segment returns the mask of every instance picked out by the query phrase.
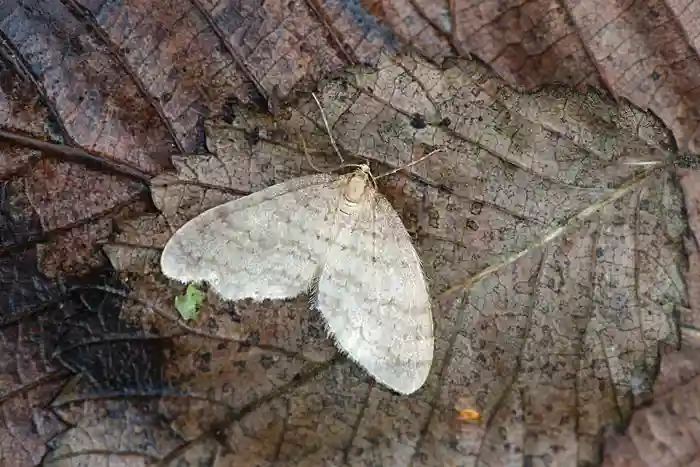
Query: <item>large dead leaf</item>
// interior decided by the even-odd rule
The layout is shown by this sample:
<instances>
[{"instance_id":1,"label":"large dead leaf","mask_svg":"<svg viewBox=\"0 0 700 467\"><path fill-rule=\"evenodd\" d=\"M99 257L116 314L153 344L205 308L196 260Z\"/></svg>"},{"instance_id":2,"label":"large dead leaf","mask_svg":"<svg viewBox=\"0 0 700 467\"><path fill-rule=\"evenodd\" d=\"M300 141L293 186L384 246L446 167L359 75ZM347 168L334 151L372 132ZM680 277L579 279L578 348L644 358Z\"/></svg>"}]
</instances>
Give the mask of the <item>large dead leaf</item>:
<instances>
[{"instance_id":1,"label":"large dead leaf","mask_svg":"<svg viewBox=\"0 0 700 467\"><path fill-rule=\"evenodd\" d=\"M593 85L654 111L673 130L681 147L697 148L697 61L687 54L694 46L693 9L673 2L630 6L613 3L490 2L446 1L319 2L315 0L283 2L208 2L133 0L123 3L51 1L10 2L0 6L3 86L0 92L3 138L17 141L18 132L32 136L21 144L36 147L36 139L65 143L112 162L122 163L149 176L162 170L155 155L173 150L181 153L202 149L198 125L203 116L227 111L239 101L275 111L280 100L347 66L378 63L380 52L409 44L437 62L454 55L476 54L512 83L531 89L548 82L568 83L580 88ZM123 217L125 206L143 210L135 201L146 191L142 184L70 163L44 159L47 153L7 147L0 168L3 178L16 174L14 191L34 207L41 220L39 229L27 241L46 241L40 252L41 269L51 275L61 272L83 272L100 265L103 258L93 253L93 243L111 231L113 219Z\"/></svg>"},{"instance_id":2,"label":"large dead leaf","mask_svg":"<svg viewBox=\"0 0 700 467\"><path fill-rule=\"evenodd\" d=\"M53 358L42 358L35 346L52 348L56 336L66 336L68 350L51 355L107 394L121 383L122 392L163 393L152 356L159 354L163 338L110 320L110 303L119 301L117 285L92 291L88 301L82 293L66 296L61 280L52 281L42 273L85 272L105 260L93 244L111 232L113 221L146 211L139 199L147 193L144 184L105 170L87 169L73 159L93 159L108 167L125 166L140 178L160 172L159 153L203 150L199 122L210 114L237 112L238 103L250 103L275 111L278 100L350 64L380 64L380 52L409 43L437 62L448 56L474 53L509 81L530 88L549 81L596 86L655 111L674 132L681 147L697 148L697 60L694 4L594 2L422 2L230 2L132 0L124 2L51 1L4 2L0 7L0 105L1 137L16 144L2 144L0 174L4 181L2 202L13 222L0 225L1 274L8 293L0 293L3 356L0 391L4 415L0 457L14 465L29 465L41 458L40 444L58 428L39 407L53 392L52 374L63 375ZM419 236L427 259L443 266L431 266L437 291L492 262L510 240L488 232L501 232L508 217L490 219L491 210L479 217L482 195L488 195L509 215L529 214L535 205L552 210L536 218L545 225L563 217L546 202L526 203L510 213L496 175L435 173L445 162L415 169L426 177L407 182L396 176L384 188ZM611 141L635 157L650 151L630 134L664 146L673 144L654 135L658 127L633 112L602 110L619 119L610 126L561 127L560 112L542 104L554 119L528 114L531 104L521 105L517 112L574 140L573 149L559 149L515 134L517 142L526 144L508 155L536 175L544 170L556 180L571 180L580 165L582 186L599 188L610 180L587 162L585 150L609 154L594 144ZM298 305L266 315L271 328L259 333L263 343L283 343L267 349L294 359L288 348L297 335L304 335L304 357L323 362L334 349L322 337L322 324ZM511 145L510 138L464 124L474 107L455 111L443 96L436 100L441 110L472 142L487 134L497 144ZM471 194L478 200L466 211L448 214L457 227L467 226L458 243L450 236L439 237L447 208L463 208L464 180L474 176ZM293 160L288 170L272 175L266 167L250 190L300 174L298 156L280 152L276 170ZM410 117L420 139L435 127L426 102L411 109L408 98L398 103L391 94L394 108L427 113ZM430 183L439 193L451 183L457 194L437 207L419 197L426 191L417 181ZM414 144L410 139L402 148L389 148L386 141L378 142L371 157L395 157ZM530 239L540 231L526 218L511 236ZM247 333L228 322L220 322L220 334ZM552 195L566 203L573 192L566 187ZM455 243L451 250L431 246L430 239ZM345 138L347 148L364 150L373 142L355 143ZM307 315L319 337L305 335ZM521 196L527 182L520 177L515 194ZM40 144L47 140L71 146L58 148ZM518 107L505 95L498 96L510 109ZM318 123L317 111L305 102L306 110ZM87 309L66 319L64 310ZM486 146L496 154L506 154L502 146ZM285 312L298 321L289 330ZM199 209L183 209L177 216L189 216ZM216 191L212 186L207 203L215 203ZM321 148L325 143L310 136L309 142ZM510 175L528 174L510 166ZM296 124L285 123L286 131L296 131ZM474 149L464 156L477 161ZM618 126L632 131L621 137ZM32 366L30 374L16 370ZM429 85L432 78L416 76ZM162 302L170 306L168 291ZM397 74L404 82L405 70Z\"/></svg>"},{"instance_id":3,"label":"large dead leaf","mask_svg":"<svg viewBox=\"0 0 700 467\"><path fill-rule=\"evenodd\" d=\"M488 64L501 76L510 82L531 90L545 83L564 83L584 89L590 84L606 91L613 97L624 97L643 109L650 109L663 120L674 133L680 146L697 152L699 147L698 79L700 68L698 57L698 15L700 11L697 3L674 0L641 2L575 1L446 0L442 2L427 0L399 0L362 2L391 29L401 42L413 45L435 61L453 55L473 54Z\"/></svg>"},{"instance_id":4,"label":"large dead leaf","mask_svg":"<svg viewBox=\"0 0 700 467\"><path fill-rule=\"evenodd\" d=\"M8 236L0 239L0 251L7 253L40 243L38 252L42 270L52 276L58 273L84 273L103 264L103 259L95 254L94 241L110 234L114 219L129 212L144 211L139 200L146 192L146 186L138 181L76 162L76 159L104 160L130 167L132 172L145 176L157 174L161 165L152 158L152 151L162 151L171 147L171 142L161 126L153 124L152 111L138 96L138 86L125 80L127 73L110 60L105 46L96 46L85 36L73 41L72 33L66 36L48 34L46 19L38 11L15 6L13 18L7 21L8 4L0 8L6 40L21 39L19 49L10 52L6 43L0 58L0 72L2 76L2 93L0 97L1 138L18 144L3 143L0 161L0 178L5 181L10 204L24 211L22 217L36 216L39 221L21 236ZM132 113L118 115L113 111L127 101ZM38 27L44 31L25 38L15 37ZM71 29L71 20L63 16L63 21L52 17L63 27ZM52 147L46 139L67 144L67 148ZM30 29L11 29L23 23Z\"/></svg>"},{"instance_id":5,"label":"large dead leaf","mask_svg":"<svg viewBox=\"0 0 700 467\"><path fill-rule=\"evenodd\" d=\"M658 342L676 343L677 328L672 311L685 300L681 271L683 221L680 193L670 174L662 169L641 170L625 162L664 158L665 134L652 119L629 108L618 109L593 94L585 96L558 89L531 95L516 94L477 63L458 61L442 70L410 57L382 58L377 71L357 69L323 86L320 96L342 150L371 160L376 174L411 161L437 145L447 151L406 174L393 175L380 185L414 236L436 301L436 357L428 383L413 397L399 397L374 384L356 365L336 356L317 313L309 311L304 297L287 302L221 304L212 296L195 323L178 322L172 299L184 288L167 282L158 272L159 250L176 227L208 207L310 171L297 136L303 135L315 165L335 165L317 108L309 98L274 119L240 108L231 122L208 122L206 143L213 154L175 158L178 176L164 175L153 181L153 198L161 213L126 221L106 252L131 288L122 316L151 336L172 337L172 348L165 364L165 378L174 385L161 396L159 410L182 441L175 450L141 453L141 460L155 456L163 465L212 459L213 465L310 465L346 461L353 465L583 465L596 462L604 429L626 422L633 408L634 394L650 388L658 361ZM76 428L53 440L57 455L48 456L46 465L73 465L100 450L117 453L132 449L96 435L105 428L85 418L91 386L79 383L55 402L57 408L70 414ZM460 420L458 413L467 408L481 413L482 425ZM163 427L148 426L148 437L162 436ZM75 430L93 433L88 444Z\"/></svg>"}]
</instances>

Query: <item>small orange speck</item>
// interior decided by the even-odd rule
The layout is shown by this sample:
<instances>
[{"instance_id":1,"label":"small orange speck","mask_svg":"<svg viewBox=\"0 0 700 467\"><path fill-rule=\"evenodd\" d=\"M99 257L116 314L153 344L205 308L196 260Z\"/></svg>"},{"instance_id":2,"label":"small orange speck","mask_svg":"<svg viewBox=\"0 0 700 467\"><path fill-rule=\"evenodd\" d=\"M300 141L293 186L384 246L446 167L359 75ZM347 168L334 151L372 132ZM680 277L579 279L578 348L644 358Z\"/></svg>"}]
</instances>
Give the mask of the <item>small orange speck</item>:
<instances>
[{"instance_id":1,"label":"small orange speck","mask_svg":"<svg viewBox=\"0 0 700 467\"><path fill-rule=\"evenodd\" d=\"M471 409L464 409L459 412L459 419L463 421L471 422L476 423L481 423L481 417L480 413L475 410Z\"/></svg>"}]
</instances>

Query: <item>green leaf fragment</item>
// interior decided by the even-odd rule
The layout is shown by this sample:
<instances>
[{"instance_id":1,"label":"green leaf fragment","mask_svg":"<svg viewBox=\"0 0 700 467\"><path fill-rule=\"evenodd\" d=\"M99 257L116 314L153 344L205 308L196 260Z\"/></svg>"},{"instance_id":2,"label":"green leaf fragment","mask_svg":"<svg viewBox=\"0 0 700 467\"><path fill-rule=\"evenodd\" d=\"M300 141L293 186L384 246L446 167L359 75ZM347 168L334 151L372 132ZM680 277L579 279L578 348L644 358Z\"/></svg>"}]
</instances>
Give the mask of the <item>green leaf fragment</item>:
<instances>
[{"instance_id":1,"label":"green leaf fragment","mask_svg":"<svg viewBox=\"0 0 700 467\"><path fill-rule=\"evenodd\" d=\"M206 295L193 284L189 284L184 295L177 296L175 299L175 307L176 309L184 320L188 320L195 319L199 308L203 302Z\"/></svg>"}]
</instances>

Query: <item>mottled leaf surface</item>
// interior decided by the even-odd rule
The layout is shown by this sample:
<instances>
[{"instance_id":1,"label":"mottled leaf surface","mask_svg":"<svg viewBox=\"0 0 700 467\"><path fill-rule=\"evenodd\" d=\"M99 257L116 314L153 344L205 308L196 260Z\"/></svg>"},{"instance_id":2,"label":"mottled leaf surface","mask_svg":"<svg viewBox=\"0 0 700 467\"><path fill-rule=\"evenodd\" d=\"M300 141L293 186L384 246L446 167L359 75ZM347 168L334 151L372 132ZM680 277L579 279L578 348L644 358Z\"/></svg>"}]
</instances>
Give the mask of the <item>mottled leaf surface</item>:
<instances>
[{"instance_id":1,"label":"mottled leaf surface","mask_svg":"<svg viewBox=\"0 0 700 467\"><path fill-rule=\"evenodd\" d=\"M492 440L498 424L451 426L456 411L475 406L487 418L495 409L479 395L504 385L502 376L491 387L482 382L500 365L499 376L559 366L530 356L559 354L526 345L543 301L558 309L580 306L591 317L615 298L626 307L625 294L590 295L588 290L609 290L601 266L627 264L609 245L627 245L679 284L675 257L678 235L676 190L665 173L651 173L578 231L572 249L541 252L530 242L629 180L633 168L616 164L622 158L658 159L658 150L675 146L651 118L593 97L575 98L561 89L523 97L493 83L488 73L448 58L475 54L509 82L530 89L552 81L599 88L655 112L673 132L679 147L697 151L697 16L695 3L443 1L180 1L49 1L0 1L0 171L2 188L0 353L1 464L36 465L45 453L45 441L69 425L84 427L87 438L73 430L50 444L61 451L50 462L134 464L135 459L225 463L230 452L256 453L254 439L269 450L270 441L302 424L312 437L318 427L301 415L310 406L326 424L350 400L340 419L354 440L378 440L365 429L368 420L392 441L362 447L367 456L397 451L400 443L411 446L414 464L455 459L453 449L497 464L460 436ZM171 311L175 291L156 274L159 249L174 227L206 207L309 171L294 136L304 133L318 165L329 150L314 104L303 98L291 115L282 103L348 66L379 66L379 71L351 79L349 88L325 87L323 98L345 149L374 159L379 172L423 154L427 145L448 144L450 154L385 181L382 187L417 239L436 295L493 266L511 279L489 274L465 298L452 291L437 316L442 335L433 385L426 389L429 423L421 411L400 412L392 402L378 406L357 383L354 397L341 397L325 366L335 349L323 336L323 323L299 301L265 306L213 304L202 320L188 327L144 313L144 308ZM528 315L523 304L551 276L548 269L531 281L531 271L552 263L557 254L569 260L554 268L558 278L591 277L580 299L536 298ZM215 155L179 158L179 173L156 199L165 214L152 213L146 180L162 172L169 154L201 153L208 147ZM258 454L262 461L295 459L290 442L307 456L326 456L317 444L286 435L273 453ZM302 388L316 377L325 381L310 391L309 401L262 412L289 387ZM437 63L447 58L446 71L400 58L393 66L382 54L409 45ZM134 287L113 278L97 243L110 235L117 220L122 242L111 246L110 259ZM127 413L131 424L150 428L104 442L98 431ZM217 137L214 127L203 132L201 122L211 116L246 127L234 137ZM533 438L515 437L523 463L544 461ZM203 419L231 431L227 445L221 436L193 441ZM472 346L475 315L499 345ZM655 283L656 277L634 254L635 285ZM44 408L71 371L79 375L50 413ZM550 323L548 337L590 335L579 321L564 331ZM517 264L527 281L498 265L516 251L526 252ZM461 367L485 368L466 385L449 379ZM659 324L657 312L643 332L664 339L672 325ZM621 353L623 363L640 361L652 336L635 342L645 349ZM645 235L609 234L602 228L626 226ZM607 411L600 422L575 425L588 434L613 416ZM163 413L173 425L159 424L139 411ZM602 395L625 386L621 377L599 390ZM320 404L314 398L324 383L333 389ZM507 394L530 394L514 379ZM90 457L71 454L102 446L106 450ZM550 426L515 414L520 425ZM225 400L230 410L213 410L211 400ZM496 405L506 411L515 403L503 396ZM662 285L645 289L662 296L669 289ZM391 414L391 422L371 415L373 410ZM507 313L483 311L498 302ZM349 382L364 377L349 366ZM591 253L579 238L589 238L597 255ZM473 457L460 455L454 463L474 463ZM241 375L233 385L230 360ZM132 402L153 398L133 412ZM631 328L612 320L610 330ZM494 347L499 361L484 359ZM64 276L88 273L80 282ZM281 112L274 120L258 111ZM363 441L346 442L343 453ZM163 440L155 450L145 440ZM582 419L596 418L580 408Z\"/></svg>"},{"instance_id":2,"label":"mottled leaf surface","mask_svg":"<svg viewBox=\"0 0 700 467\"><path fill-rule=\"evenodd\" d=\"M38 248L30 244L15 249L0 258L0 395L0 465L25 466L39 465L53 437L63 432L70 422L51 409L51 402L74 373L80 375L78 380L105 394L124 394L137 388L140 395L150 386L164 386L158 372L161 349L142 337L144 332L119 322L119 311L122 307L121 300L125 290L113 273L107 270L95 270L81 278L65 277L59 280L47 277L38 270ZM28 239L38 226L38 215L14 202L23 198L13 193L11 184L4 182L0 199L0 236L4 239Z\"/></svg>"},{"instance_id":3,"label":"mottled leaf surface","mask_svg":"<svg viewBox=\"0 0 700 467\"><path fill-rule=\"evenodd\" d=\"M319 94L342 152L369 160L376 175L411 161L437 146L446 150L430 161L385 179L380 184L412 234L426 269L436 307L436 356L429 382L412 397L399 397L375 385L356 365L335 354L318 315L307 309L306 297L287 302L221 304L209 296L196 322L181 323L171 303L185 287L167 282L158 272L158 254L171 232L204 209L286 179L313 172L302 151L302 135L314 166L337 165L313 100L307 98L275 119L241 108L230 122L207 121L207 154L174 159L178 174L155 178L152 198L161 213L126 220L105 252L132 289L121 315L135 326L175 337L164 375L183 395L181 399L164 398L159 409L182 439L181 447L162 458L165 465L207 452L218 465L316 465L320 463L360 465L571 465L597 462L603 431L629 419L637 391L651 386L659 360L659 342L678 344L674 308L684 302L682 240L686 225L682 217L680 192L670 172L625 164L637 158L662 159L666 135L654 120L629 108L612 106L594 94L580 95L556 88L529 95L516 93L480 65L460 60L441 70L410 56L381 58L377 71L357 69L325 84ZM460 420L459 412L471 408L483 415L481 425ZM69 445L78 460L81 447L66 437L58 440Z\"/></svg>"}]
</instances>

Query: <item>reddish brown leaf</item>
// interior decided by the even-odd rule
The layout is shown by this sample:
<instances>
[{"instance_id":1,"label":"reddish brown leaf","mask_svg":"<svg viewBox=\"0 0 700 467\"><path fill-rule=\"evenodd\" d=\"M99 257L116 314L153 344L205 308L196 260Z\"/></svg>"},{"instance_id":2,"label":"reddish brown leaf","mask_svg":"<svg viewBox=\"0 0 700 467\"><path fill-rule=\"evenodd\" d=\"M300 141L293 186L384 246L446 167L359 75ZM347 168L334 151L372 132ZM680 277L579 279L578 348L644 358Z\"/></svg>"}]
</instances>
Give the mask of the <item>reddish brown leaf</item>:
<instances>
[{"instance_id":1,"label":"reddish brown leaf","mask_svg":"<svg viewBox=\"0 0 700 467\"><path fill-rule=\"evenodd\" d=\"M131 0L124 2L35 0L0 4L0 123L15 143L2 145L3 205L10 209L0 240L4 260L27 250L38 251L19 274L16 264L7 268L10 322L32 312L32 297L45 297L53 285L32 268L38 260L44 273L84 272L105 260L95 245L112 231L115 220L133 231L120 233L121 244L110 245L112 262L136 284L121 318L138 327L124 330L114 316L92 304L86 317L65 318L58 327L67 341L54 354L64 365L84 375L107 395L117 386L162 398L160 410L183 435L217 433L227 442L193 442L180 452L172 444L134 457L210 460L265 464L271 458L343 461L348 456L362 463L445 462L470 456L492 462L568 461L575 448L566 429L573 415L559 406L548 407L550 397L572 405L571 388L547 372L553 366L565 376L573 367L558 360L555 328L570 339L584 324L560 330L558 319L541 312L532 319L533 339L544 343L552 360L518 358L539 353L521 328L524 315L498 303L483 305L470 325L493 339L481 342L480 334L458 333L461 321L447 321L437 350L445 375L428 386L437 396L401 402L370 386L348 365L316 366L332 362L332 348L300 305L268 307L268 315L244 306L221 315L219 303L211 304L188 330L154 309L169 311L174 290L157 278L158 249L173 227L205 207L308 171L294 136L307 134L316 164L336 165L317 154L330 148L319 136L318 112L308 100L290 118L281 102L349 65L370 65L376 71L322 96L340 144L384 169L410 161L431 145L447 143L463 160L444 155L381 184L415 237L436 291L463 286L466 277L490 265L495 251L507 256L554 221L562 222L629 176L633 169L612 164L626 158L664 159L670 144L652 120L623 106L617 110L594 98L578 100L565 91L521 95L513 93L484 71L466 62L446 63L447 74L409 56L381 56L407 44L438 63L449 56L477 55L510 82L529 89L554 81L584 88L590 84L655 112L673 131L681 148L699 149L695 4L676 2L514 2L502 0L282 1ZM636 239L673 238L672 243L657 243L641 261L640 278L656 285L676 280L678 271L657 277L651 264L674 265L678 237L675 196L665 218L657 214L659 198L628 200L604 208L605 225L633 225L632 213L640 213ZM606 366L585 352L598 352L595 342L582 340L579 404L593 409L579 412L578 459L595 458L598 428L630 408L626 400L612 400L621 383L607 380ZM251 115L251 125L231 142L208 140L212 155L178 158L178 181L169 178L168 193L154 194L162 214L144 214L142 178L162 172L165 154L205 150L201 121L213 114L234 122ZM550 255L535 253L520 264L528 271L553 262L557 267L542 270L542 283L557 285L573 254L592 260L575 271L593 275L595 260L577 239L565 238ZM73 438L74 430L55 440L57 446L90 449L89 438L125 425L102 426L98 418L131 411L108 402L95 408L77 403L77 411L85 410L88 438ZM652 358L647 344L668 335L671 326L654 321L635 342L626 329L607 337L629 350L620 357L625 363ZM20 426L36 406L25 386L43 378L13 381L1 408L8 407L8 427ZM513 374L516 361L531 383L502 398L501 411L491 408L502 382L488 382L489 372ZM58 142L106 163L99 170L37 143ZM475 355L450 347L465 342L493 350L496 356L474 366ZM478 410L489 421L480 426L456 424L456 414L466 408ZM609 254L620 237L600 235L603 265L631 258ZM123 447L109 435L110 462L125 461L121 450L138 450L137 434ZM510 271L497 279L522 296L531 282ZM166 403L168 391L154 383L160 370L184 392ZM35 447L53 430L22 430L27 444ZM172 360L159 366L161 338L176 344ZM19 464L37 461L38 447L10 460ZM276 120L243 110L248 103L278 115ZM2 452L22 444L0 433ZM482 368L476 384L461 369ZM107 302L123 292L98 289ZM117 175L119 166L128 166L138 176ZM130 423L139 426L155 422L135 415ZM247 379L237 394L231 378ZM239 159L222 161L223 153L236 153ZM227 408L207 418L212 405ZM578 306L575 301L557 305L568 310ZM1 331L15 337L14 323ZM691 323L694 305L683 313ZM513 427L505 432L493 431L499 425ZM141 283L138 274L157 277ZM14 367L2 360L8 376ZM248 150L258 142L265 150Z\"/></svg>"}]
</instances>

